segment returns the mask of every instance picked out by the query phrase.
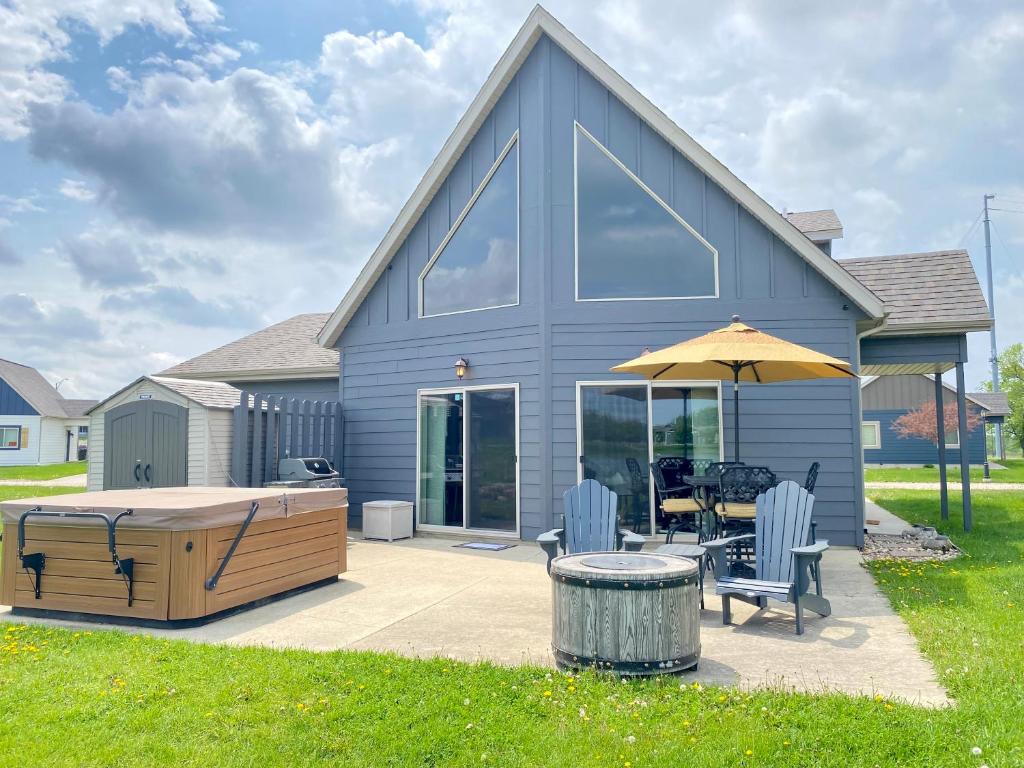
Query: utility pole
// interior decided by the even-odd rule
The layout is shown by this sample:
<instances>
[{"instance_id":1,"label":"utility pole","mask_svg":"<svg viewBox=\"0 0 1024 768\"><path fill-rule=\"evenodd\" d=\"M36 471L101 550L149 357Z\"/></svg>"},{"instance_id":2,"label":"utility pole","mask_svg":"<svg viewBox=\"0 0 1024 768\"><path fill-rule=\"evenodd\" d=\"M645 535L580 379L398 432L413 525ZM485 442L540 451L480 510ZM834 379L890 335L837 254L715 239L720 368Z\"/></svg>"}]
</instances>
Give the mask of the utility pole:
<instances>
[{"instance_id":1,"label":"utility pole","mask_svg":"<svg viewBox=\"0 0 1024 768\"><path fill-rule=\"evenodd\" d=\"M992 392L1000 392L999 378L998 355L996 337L994 296L990 233L989 200L994 199L995 194L985 194L983 198L984 210L984 225L988 294L989 306L992 323L990 331L990 354L992 385ZM995 455L1001 459L1005 458L1003 451L1002 430L1002 425L997 423L994 428Z\"/></svg>"}]
</instances>

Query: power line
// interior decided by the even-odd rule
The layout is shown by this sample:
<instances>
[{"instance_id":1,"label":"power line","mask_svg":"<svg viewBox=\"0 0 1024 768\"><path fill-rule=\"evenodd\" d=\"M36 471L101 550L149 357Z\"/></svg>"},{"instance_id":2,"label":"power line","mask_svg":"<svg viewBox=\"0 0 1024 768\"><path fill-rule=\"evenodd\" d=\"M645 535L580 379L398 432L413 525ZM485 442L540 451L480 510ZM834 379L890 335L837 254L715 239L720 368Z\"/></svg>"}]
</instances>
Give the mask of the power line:
<instances>
[{"instance_id":1,"label":"power line","mask_svg":"<svg viewBox=\"0 0 1024 768\"><path fill-rule=\"evenodd\" d=\"M970 237L978 225L983 215L983 211L980 210L975 220L961 239L957 247L961 249Z\"/></svg>"},{"instance_id":2,"label":"power line","mask_svg":"<svg viewBox=\"0 0 1024 768\"><path fill-rule=\"evenodd\" d=\"M993 211L1009 212L1011 213L1024 214L1024 210L1010 209L991 207L988 210Z\"/></svg>"}]
</instances>

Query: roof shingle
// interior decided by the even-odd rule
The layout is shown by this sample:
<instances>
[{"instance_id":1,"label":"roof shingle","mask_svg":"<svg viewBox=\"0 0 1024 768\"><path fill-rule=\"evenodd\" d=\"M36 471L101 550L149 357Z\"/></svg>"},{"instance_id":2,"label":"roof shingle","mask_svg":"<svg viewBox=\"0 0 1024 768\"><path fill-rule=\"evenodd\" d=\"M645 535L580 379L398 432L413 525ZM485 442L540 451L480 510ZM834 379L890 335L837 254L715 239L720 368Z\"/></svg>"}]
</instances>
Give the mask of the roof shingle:
<instances>
[{"instance_id":1,"label":"roof shingle","mask_svg":"<svg viewBox=\"0 0 1024 768\"><path fill-rule=\"evenodd\" d=\"M326 313L310 313L296 316L173 366L157 374L161 376L210 378L216 377L229 379L251 373L318 369L322 372L337 371L340 358L337 350L321 348L315 338L330 315Z\"/></svg>"},{"instance_id":2,"label":"roof shingle","mask_svg":"<svg viewBox=\"0 0 1024 768\"><path fill-rule=\"evenodd\" d=\"M821 210L785 213L786 218L812 241L819 235L826 233L830 234L838 231L838 235L833 235L828 238L841 237L843 228L836 212L832 209L823 209Z\"/></svg>"},{"instance_id":3,"label":"roof shingle","mask_svg":"<svg viewBox=\"0 0 1024 768\"><path fill-rule=\"evenodd\" d=\"M1010 415L1010 410L1007 393L1003 392L974 392L967 395L987 409L989 415L994 416L1006 416Z\"/></svg>"},{"instance_id":4,"label":"roof shingle","mask_svg":"<svg viewBox=\"0 0 1024 768\"><path fill-rule=\"evenodd\" d=\"M96 404L96 400L66 400L35 368L6 360L0 359L0 377L10 386L42 416L47 417L65 418L82 416L89 408Z\"/></svg>"},{"instance_id":5,"label":"roof shingle","mask_svg":"<svg viewBox=\"0 0 1024 768\"><path fill-rule=\"evenodd\" d=\"M919 326L939 326L972 331L989 329L991 321L989 310L969 256L965 249L838 260L839 264L883 300L888 313L887 329L897 330Z\"/></svg>"}]
</instances>

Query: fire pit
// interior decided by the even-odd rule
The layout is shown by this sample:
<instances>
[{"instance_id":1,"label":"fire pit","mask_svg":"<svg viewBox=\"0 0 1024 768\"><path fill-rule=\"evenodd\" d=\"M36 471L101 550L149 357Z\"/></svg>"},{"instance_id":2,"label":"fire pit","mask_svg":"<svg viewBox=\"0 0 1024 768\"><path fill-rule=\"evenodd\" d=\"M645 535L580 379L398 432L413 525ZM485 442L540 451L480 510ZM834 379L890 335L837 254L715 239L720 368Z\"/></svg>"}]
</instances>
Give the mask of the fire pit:
<instances>
[{"instance_id":1,"label":"fire pit","mask_svg":"<svg viewBox=\"0 0 1024 768\"><path fill-rule=\"evenodd\" d=\"M553 559L551 566L553 605L552 649L559 668L579 668L590 667L623 675L650 675L670 673L696 668L700 654L699 621L698 566L690 559L664 554L606 552L566 555Z\"/></svg>"}]
</instances>

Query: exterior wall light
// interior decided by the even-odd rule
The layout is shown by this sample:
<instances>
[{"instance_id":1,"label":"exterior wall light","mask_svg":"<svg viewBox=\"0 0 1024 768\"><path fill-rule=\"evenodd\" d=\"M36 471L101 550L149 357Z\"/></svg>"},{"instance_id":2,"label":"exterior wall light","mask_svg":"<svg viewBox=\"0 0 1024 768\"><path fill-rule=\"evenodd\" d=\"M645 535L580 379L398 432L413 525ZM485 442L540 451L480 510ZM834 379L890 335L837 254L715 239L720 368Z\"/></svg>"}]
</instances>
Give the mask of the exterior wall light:
<instances>
[{"instance_id":1,"label":"exterior wall light","mask_svg":"<svg viewBox=\"0 0 1024 768\"><path fill-rule=\"evenodd\" d=\"M459 380L463 379L468 369L469 365L468 361L461 357L454 363L455 373Z\"/></svg>"}]
</instances>

